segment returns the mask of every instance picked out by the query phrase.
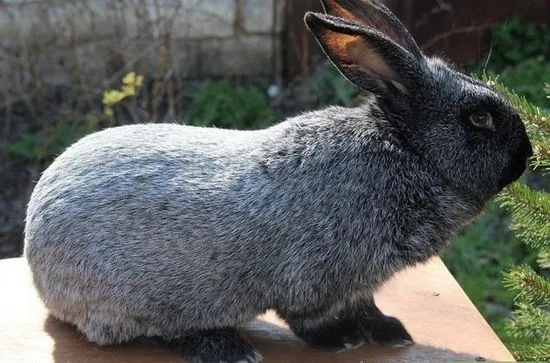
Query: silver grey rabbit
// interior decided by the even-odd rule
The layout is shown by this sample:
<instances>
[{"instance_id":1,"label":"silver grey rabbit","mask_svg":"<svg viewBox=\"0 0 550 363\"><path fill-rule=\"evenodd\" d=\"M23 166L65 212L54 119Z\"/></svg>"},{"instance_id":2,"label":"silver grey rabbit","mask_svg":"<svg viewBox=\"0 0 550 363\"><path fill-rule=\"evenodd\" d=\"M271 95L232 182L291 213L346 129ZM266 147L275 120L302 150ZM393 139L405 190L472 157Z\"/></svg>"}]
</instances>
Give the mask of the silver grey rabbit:
<instances>
[{"instance_id":1,"label":"silver grey rabbit","mask_svg":"<svg viewBox=\"0 0 550 363\"><path fill-rule=\"evenodd\" d=\"M313 346L337 351L367 343L397 346L412 344L412 338L398 319L383 314L374 304L373 291L400 269L420 263L443 251L455 233L479 214L485 202L522 174L532 150L522 121L510 104L490 87L456 71L440 59L425 56L397 18L382 3L372 0L323 0L326 14L307 13L304 20L322 48L345 77L371 95L360 108L332 107L298 116L261 131L242 131L192 127L173 124L148 124L118 127L91 134L72 145L50 165L36 185L28 206L25 235L25 253L40 295L53 315L76 326L91 341L104 346L146 337L168 345L193 362L260 362L261 355L236 329L268 309L275 309L298 336Z\"/></svg>"}]
</instances>

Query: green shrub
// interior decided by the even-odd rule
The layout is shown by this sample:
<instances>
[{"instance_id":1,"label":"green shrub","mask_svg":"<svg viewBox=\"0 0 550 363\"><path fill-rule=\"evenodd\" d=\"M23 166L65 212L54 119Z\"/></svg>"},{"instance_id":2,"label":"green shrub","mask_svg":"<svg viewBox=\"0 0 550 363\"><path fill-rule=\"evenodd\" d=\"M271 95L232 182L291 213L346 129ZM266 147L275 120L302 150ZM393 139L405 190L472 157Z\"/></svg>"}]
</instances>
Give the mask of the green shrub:
<instances>
[{"instance_id":1,"label":"green shrub","mask_svg":"<svg viewBox=\"0 0 550 363\"><path fill-rule=\"evenodd\" d=\"M500 74L499 79L519 94L525 97L531 102L543 108L550 109L550 101L543 92L543 88L541 78L545 76L550 78L550 61L541 56L537 56L539 57L526 59L515 66L504 69Z\"/></svg>"},{"instance_id":2,"label":"green shrub","mask_svg":"<svg viewBox=\"0 0 550 363\"><path fill-rule=\"evenodd\" d=\"M514 339L510 345L513 352L516 357L523 360L550 361L550 281L548 268L550 264L550 192L542 190L537 190L520 181L507 187L498 198L500 202L513 216L511 226L517 237L538 254L538 265L532 266L528 264L514 266L506 271L504 280L506 285L515 295L516 310L512 319L508 322L507 326L510 337ZM494 84L513 103L526 124L526 128L533 146L534 155L531 161L532 167L546 174L550 173L550 114L540 109L500 84Z\"/></svg>"},{"instance_id":3,"label":"green shrub","mask_svg":"<svg viewBox=\"0 0 550 363\"><path fill-rule=\"evenodd\" d=\"M194 94L185 119L186 124L201 126L214 126L223 128L246 129L257 129L265 127L273 123L275 119L275 111L270 105L266 95L262 90L251 86L243 86L233 87L226 81L219 82L210 82L202 86Z\"/></svg>"},{"instance_id":4,"label":"green shrub","mask_svg":"<svg viewBox=\"0 0 550 363\"><path fill-rule=\"evenodd\" d=\"M336 67L331 63L327 63L313 76L312 80L314 87L314 92L318 93L320 99L319 102L324 105L341 105L345 106L350 105L355 98L360 92L359 88L355 86L349 81L343 77Z\"/></svg>"},{"instance_id":5,"label":"green shrub","mask_svg":"<svg viewBox=\"0 0 550 363\"><path fill-rule=\"evenodd\" d=\"M504 69L510 66L514 66L523 61L530 58L534 58L542 56L546 61L550 60L550 26L546 24L534 24L530 22L522 20L517 17L513 17L504 23L496 27L493 32L493 44L488 65L493 69L499 70Z\"/></svg>"},{"instance_id":6,"label":"green shrub","mask_svg":"<svg viewBox=\"0 0 550 363\"><path fill-rule=\"evenodd\" d=\"M52 125L46 125L39 130L23 134L20 139L10 142L6 145L11 162L18 164L29 164L34 163L41 164L49 162L63 151L68 146L78 139L95 130L100 119L97 116L89 114L85 117L85 121L78 124L74 124L69 121L61 119Z\"/></svg>"},{"instance_id":7,"label":"green shrub","mask_svg":"<svg viewBox=\"0 0 550 363\"><path fill-rule=\"evenodd\" d=\"M519 94L526 97L529 101L543 108L550 108L550 100L546 98L542 91L541 76L550 75L550 26L546 24L534 24L515 17L494 28L492 49L485 55L486 62L473 67L474 73L485 73L492 78L496 78Z\"/></svg>"},{"instance_id":8,"label":"green shrub","mask_svg":"<svg viewBox=\"0 0 550 363\"><path fill-rule=\"evenodd\" d=\"M91 114L74 116L74 121L64 117L52 122L44 123L34 131L25 133L18 139L8 142L5 146L11 161L16 164L47 164L63 151L69 145L85 135L108 125L115 125L119 110L118 105L134 98L143 82L143 77L130 72L122 81L123 87L119 90L106 90L103 94L102 103L104 107L103 114L95 115ZM186 113L185 123L192 125L209 126L240 129L258 129L272 124L275 119L275 112L269 103L267 97L260 88L249 86L233 87L226 81L208 83L199 88L191 97L191 101Z\"/></svg>"}]
</instances>

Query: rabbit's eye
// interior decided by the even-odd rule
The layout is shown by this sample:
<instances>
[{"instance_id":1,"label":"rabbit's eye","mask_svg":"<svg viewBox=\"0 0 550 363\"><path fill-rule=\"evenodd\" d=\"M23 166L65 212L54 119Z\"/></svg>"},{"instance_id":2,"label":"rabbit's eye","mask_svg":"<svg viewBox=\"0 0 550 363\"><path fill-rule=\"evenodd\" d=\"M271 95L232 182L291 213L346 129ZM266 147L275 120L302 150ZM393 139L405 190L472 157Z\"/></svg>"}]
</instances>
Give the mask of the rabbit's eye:
<instances>
[{"instance_id":1,"label":"rabbit's eye","mask_svg":"<svg viewBox=\"0 0 550 363\"><path fill-rule=\"evenodd\" d=\"M492 116L491 113L487 112L481 112L479 113L475 113L470 115L469 119L471 123L475 126L480 128L492 130L494 131L495 129Z\"/></svg>"}]
</instances>

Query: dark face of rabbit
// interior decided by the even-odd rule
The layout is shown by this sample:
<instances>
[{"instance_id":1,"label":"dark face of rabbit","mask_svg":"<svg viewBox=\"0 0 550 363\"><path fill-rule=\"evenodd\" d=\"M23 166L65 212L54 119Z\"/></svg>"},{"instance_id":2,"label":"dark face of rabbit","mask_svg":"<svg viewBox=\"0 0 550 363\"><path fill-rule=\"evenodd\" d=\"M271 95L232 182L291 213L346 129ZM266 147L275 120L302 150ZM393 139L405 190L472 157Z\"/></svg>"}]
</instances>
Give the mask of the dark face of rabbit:
<instances>
[{"instance_id":1,"label":"dark face of rabbit","mask_svg":"<svg viewBox=\"0 0 550 363\"><path fill-rule=\"evenodd\" d=\"M409 33L394 15L383 4L373 0L322 0L326 14L306 13L305 22L325 52L346 78L359 87L372 93L383 114L412 150L425 160L448 184L467 197L482 202L497 194L503 187L520 177L526 166L526 159L532 155L531 145L520 117L510 104L492 88L461 73L454 70L442 60L424 56Z\"/></svg>"}]
</instances>

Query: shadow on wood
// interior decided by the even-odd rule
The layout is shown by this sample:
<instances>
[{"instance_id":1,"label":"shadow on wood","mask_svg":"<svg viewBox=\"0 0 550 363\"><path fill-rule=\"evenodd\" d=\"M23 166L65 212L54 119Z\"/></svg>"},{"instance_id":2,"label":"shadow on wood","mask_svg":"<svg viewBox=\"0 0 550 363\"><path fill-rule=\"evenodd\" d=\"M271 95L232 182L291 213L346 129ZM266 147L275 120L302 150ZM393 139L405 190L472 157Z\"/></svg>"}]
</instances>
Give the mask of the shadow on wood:
<instances>
[{"instance_id":1,"label":"shadow on wood","mask_svg":"<svg viewBox=\"0 0 550 363\"><path fill-rule=\"evenodd\" d=\"M388 348L369 346L364 346L358 349L340 353L330 353L314 350L309 347L279 322L275 323L271 319L278 319L272 314L267 314L264 320L257 320L249 324L243 331L244 335L260 350L265 357L265 362L285 362L294 363L312 361L321 363L328 362L430 362L437 362L453 360L475 360L478 356L469 354L460 354L451 350L420 344L416 344L407 348ZM54 341L52 360L57 363L83 361L148 362L152 361L173 362L182 362L183 360L165 348L137 343L130 343L117 346L101 347L87 342L84 336L77 332L73 326L61 322L50 315L45 321L44 330Z\"/></svg>"},{"instance_id":2,"label":"shadow on wood","mask_svg":"<svg viewBox=\"0 0 550 363\"><path fill-rule=\"evenodd\" d=\"M243 333L262 353L266 362L415 362L439 362L451 360L474 360L480 356L491 360L512 361L512 357L468 299L440 260L436 258L424 265L402 272L380 289L376 295L377 304L387 314L396 316L401 319L417 343L409 348L388 348L366 345L358 349L340 353L328 353L313 349L295 336L275 313L269 311L243 328ZM31 275L25 260L19 258L0 261L0 276L8 276L3 285L4 295L0 302L0 361L5 362L123 362L184 362L181 358L166 349L156 346L132 343L115 346L101 347L88 342L74 327L61 322L49 315L33 287Z\"/></svg>"}]
</instances>

